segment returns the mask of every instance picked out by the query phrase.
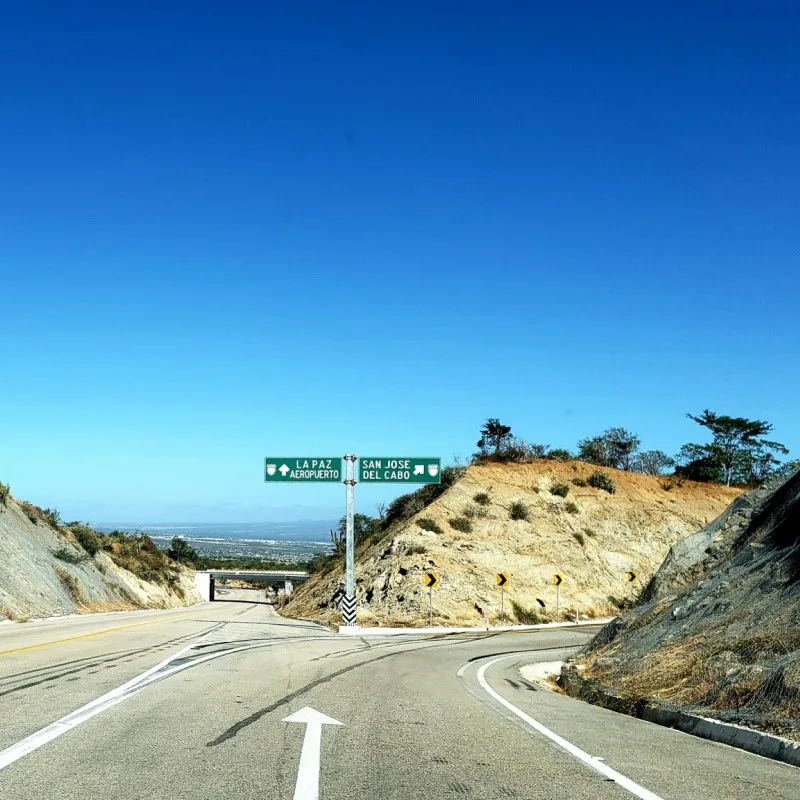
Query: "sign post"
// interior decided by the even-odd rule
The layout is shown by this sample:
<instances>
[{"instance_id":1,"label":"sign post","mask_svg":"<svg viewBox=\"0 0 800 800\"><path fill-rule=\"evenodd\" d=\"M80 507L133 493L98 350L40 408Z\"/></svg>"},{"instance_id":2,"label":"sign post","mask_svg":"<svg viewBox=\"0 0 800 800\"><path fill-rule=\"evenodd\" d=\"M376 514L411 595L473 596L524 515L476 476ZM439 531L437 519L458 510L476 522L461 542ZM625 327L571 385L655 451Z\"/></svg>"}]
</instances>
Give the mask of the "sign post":
<instances>
[{"instance_id":1,"label":"sign post","mask_svg":"<svg viewBox=\"0 0 800 800\"><path fill-rule=\"evenodd\" d=\"M441 484L441 460L437 457L371 457L359 459L359 481L366 483L388 483ZM266 457L265 462L265 483L283 482L342 482L342 457ZM345 455L346 468L344 482L346 489L345 542L345 593L341 606L344 626L354 626L356 622L356 606L354 572L354 488L356 484L355 469L356 455ZM438 585L438 576L433 573L425 573L432 576L432 583L425 583L431 590ZM429 599L429 619L432 619L432 593Z\"/></svg>"},{"instance_id":2,"label":"sign post","mask_svg":"<svg viewBox=\"0 0 800 800\"><path fill-rule=\"evenodd\" d=\"M627 581L629 582L633 582L637 580L637 575L635 571L631 570L630 569L627 573Z\"/></svg>"},{"instance_id":3,"label":"sign post","mask_svg":"<svg viewBox=\"0 0 800 800\"><path fill-rule=\"evenodd\" d=\"M496 584L500 587L501 595L501 612L500 617L502 622L504 615L504 588L508 580L508 575L505 573L500 573L496 574Z\"/></svg>"},{"instance_id":4,"label":"sign post","mask_svg":"<svg viewBox=\"0 0 800 800\"><path fill-rule=\"evenodd\" d=\"M433 593L433 589L438 587L438 574L433 572L425 572L423 577L424 585L429 589L429 627L432 627L432 622L433 606L432 601Z\"/></svg>"},{"instance_id":5,"label":"sign post","mask_svg":"<svg viewBox=\"0 0 800 800\"><path fill-rule=\"evenodd\" d=\"M554 574L553 579L553 583L556 588L556 620L558 620L560 616L559 605L559 587L563 580L562 575L558 574Z\"/></svg>"},{"instance_id":6,"label":"sign post","mask_svg":"<svg viewBox=\"0 0 800 800\"><path fill-rule=\"evenodd\" d=\"M346 478L344 482L346 486L346 540L345 573L345 595L342 602L343 625L352 627L356 622L356 608L354 574L354 489L356 482L354 476L354 464L357 457L353 455L345 455L346 467Z\"/></svg>"}]
</instances>

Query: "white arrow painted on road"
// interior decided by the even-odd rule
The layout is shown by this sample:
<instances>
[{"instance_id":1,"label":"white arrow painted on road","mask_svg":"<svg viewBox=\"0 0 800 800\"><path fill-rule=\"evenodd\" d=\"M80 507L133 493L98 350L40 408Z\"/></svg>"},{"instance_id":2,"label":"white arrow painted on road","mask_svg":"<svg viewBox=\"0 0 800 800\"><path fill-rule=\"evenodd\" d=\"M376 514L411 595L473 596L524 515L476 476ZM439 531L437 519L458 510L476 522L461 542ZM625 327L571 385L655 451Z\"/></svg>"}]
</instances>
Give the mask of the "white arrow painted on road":
<instances>
[{"instance_id":1,"label":"white arrow painted on road","mask_svg":"<svg viewBox=\"0 0 800 800\"><path fill-rule=\"evenodd\" d=\"M322 725L343 725L343 723L317 711L309 706L304 708L285 718L281 721L303 723L307 725L301 753L296 785L293 800L319 800L319 782L321 747Z\"/></svg>"}]
</instances>

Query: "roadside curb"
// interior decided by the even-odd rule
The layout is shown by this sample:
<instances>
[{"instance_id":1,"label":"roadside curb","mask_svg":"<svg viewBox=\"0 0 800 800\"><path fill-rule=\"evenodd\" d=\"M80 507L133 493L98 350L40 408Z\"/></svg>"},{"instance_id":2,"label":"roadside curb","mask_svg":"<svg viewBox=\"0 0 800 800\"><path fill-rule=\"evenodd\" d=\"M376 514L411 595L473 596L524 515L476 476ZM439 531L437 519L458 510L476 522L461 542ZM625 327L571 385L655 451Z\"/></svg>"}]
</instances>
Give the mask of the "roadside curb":
<instances>
[{"instance_id":1,"label":"roadside curb","mask_svg":"<svg viewBox=\"0 0 800 800\"><path fill-rule=\"evenodd\" d=\"M439 627L405 628L347 626L339 625L338 630L339 634L347 636L381 635L420 635L466 633L479 634L489 632L493 633L513 631L560 629L566 628L571 629L606 625L612 618L603 618L573 622L546 623L531 625L502 626L492 627Z\"/></svg>"},{"instance_id":2,"label":"roadside curb","mask_svg":"<svg viewBox=\"0 0 800 800\"><path fill-rule=\"evenodd\" d=\"M580 700L666 727L670 727L695 736L741 749L763 757L800 767L800 742L796 742L741 726L713 719L696 716L681 711L661 708L643 699L631 700L620 697L604 690L594 681L583 676L575 665L564 665L558 682L566 694Z\"/></svg>"}]
</instances>

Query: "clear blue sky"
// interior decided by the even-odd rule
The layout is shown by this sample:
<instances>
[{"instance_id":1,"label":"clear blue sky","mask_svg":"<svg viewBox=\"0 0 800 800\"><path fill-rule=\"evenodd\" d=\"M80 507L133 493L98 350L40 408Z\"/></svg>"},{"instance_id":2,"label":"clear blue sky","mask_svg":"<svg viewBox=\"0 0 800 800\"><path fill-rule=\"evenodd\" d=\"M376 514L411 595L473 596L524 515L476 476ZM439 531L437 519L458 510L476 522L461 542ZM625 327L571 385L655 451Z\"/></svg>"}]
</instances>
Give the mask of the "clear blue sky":
<instances>
[{"instance_id":1,"label":"clear blue sky","mask_svg":"<svg viewBox=\"0 0 800 800\"><path fill-rule=\"evenodd\" d=\"M800 451L798 305L800 298L800 7L793 3L229 2L11 3L0 11L0 278L0 475L17 495L90 521L243 521L340 514L343 487L266 487L262 459L266 454L469 455L484 417L496 415L530 440L565 446L614 424L632 428L649 448L671 451L702 435L684 413L703 409L767 419L796 457ZM357 505L366 512L393 492L360 486Z\"/></svg>"}]
</instances>

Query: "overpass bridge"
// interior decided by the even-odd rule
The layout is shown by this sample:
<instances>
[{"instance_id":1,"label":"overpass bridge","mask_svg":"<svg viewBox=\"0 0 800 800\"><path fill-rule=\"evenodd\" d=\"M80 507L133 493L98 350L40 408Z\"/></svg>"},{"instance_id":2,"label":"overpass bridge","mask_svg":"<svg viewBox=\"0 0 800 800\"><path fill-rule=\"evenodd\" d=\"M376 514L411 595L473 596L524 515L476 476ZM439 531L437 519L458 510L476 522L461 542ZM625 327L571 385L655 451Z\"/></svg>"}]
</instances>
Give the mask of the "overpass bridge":
<instances>
[{"instance_id":1,"label":"overpass bridge","mask_svg":"<svg viewBox=\"0 0 800 800\"><path fill-rule=\"evenodd\" d=\"M213 569L211 570L200 570L195 572L195 585L204 600L212 602L215 598L215 585L217 580L224 579L234 579L255 581L273 584L283 584L283 589L286 594L291 594L295 583L303 582L309 578L309 573L295 570L235 570Z\"/></svg>"}]
</instances>

